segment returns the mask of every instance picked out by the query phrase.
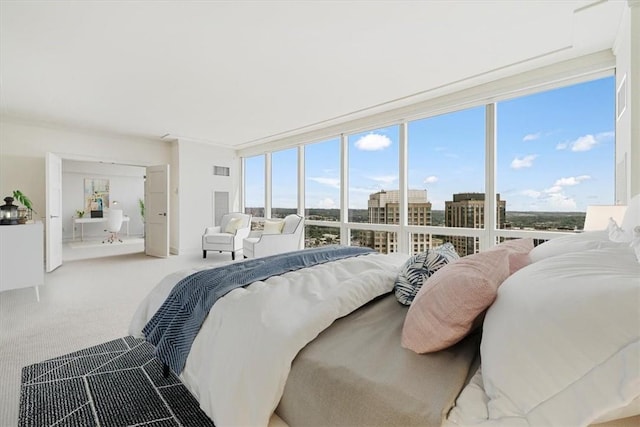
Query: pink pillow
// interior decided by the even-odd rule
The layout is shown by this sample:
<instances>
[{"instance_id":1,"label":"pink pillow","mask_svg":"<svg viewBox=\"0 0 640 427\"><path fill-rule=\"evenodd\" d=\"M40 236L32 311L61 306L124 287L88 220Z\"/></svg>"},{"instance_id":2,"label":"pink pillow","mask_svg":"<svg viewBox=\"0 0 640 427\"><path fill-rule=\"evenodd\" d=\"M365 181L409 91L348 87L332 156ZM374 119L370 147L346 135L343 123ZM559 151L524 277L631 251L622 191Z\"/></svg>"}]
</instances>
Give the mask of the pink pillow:
<instances>
[{"instance_id":1,"label":"pink pillow","mask_svg":"<svg viewBox=\"0 0 640 427\"><path fill-rule=\"evenodd\" d=\"M472 329L475 321L495 300L498 287L509 275L509 251L503 248L483 252L461 258L446 265L434 273L424 284L416 296L408 311L403 327L401 343L403 347L418 353L437 351L449 347L464 338Z\"/></svg>"},{"instance_id":2,"label":"pink pillow","mask_svg":"<svg viewBox=\"0 0 640 427\"><path fill-rule=\"evenodd\" d=\"M514 273L532 262L528 254L534 248L534 242L532 238L521 238L517 239L507 240L487 250L490 251L504 249L508 250L509 254L509 264L510 274Z\"/></svg>"}]
</instances>

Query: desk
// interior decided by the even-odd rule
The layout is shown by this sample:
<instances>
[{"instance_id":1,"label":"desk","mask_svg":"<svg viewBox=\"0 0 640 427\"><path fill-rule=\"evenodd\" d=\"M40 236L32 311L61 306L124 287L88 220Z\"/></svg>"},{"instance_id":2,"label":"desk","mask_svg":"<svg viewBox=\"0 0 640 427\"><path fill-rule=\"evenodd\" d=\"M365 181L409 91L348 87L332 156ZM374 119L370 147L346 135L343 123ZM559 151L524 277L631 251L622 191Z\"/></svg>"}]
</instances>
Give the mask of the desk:
<instances>
[{"instance_id":1,"label":"desk","mask_svg":"<svg viewBox=\"0 0 640 427\"><path fill-rule=\"evenodd\" d=\"M83 232L84 224L89 223L105 223L108 221L108 217L98 218L86 218L73 218L73 222L74 224L72 232L72 240L75 240L75 224L81 224L81 240L83 240ZM129 225L130 217L124 215L123 221L126 225L126 231L127 237L129 234Z\"/></svg>"}]
</instances>

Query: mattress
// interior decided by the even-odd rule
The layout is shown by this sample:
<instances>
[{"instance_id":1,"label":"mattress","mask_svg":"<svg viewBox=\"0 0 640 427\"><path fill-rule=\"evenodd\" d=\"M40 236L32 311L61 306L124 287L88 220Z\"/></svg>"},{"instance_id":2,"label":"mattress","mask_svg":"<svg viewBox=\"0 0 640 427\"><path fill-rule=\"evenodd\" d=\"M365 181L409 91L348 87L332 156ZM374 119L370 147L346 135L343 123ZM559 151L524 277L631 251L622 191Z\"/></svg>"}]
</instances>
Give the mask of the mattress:
<instances>
[{"instance_id":1,"label":"mattress","mask_svg":"<svg viewBox=\"0 0 640 427\"><path fill-rule=\"evenodd\" d=\"M473 334L454 346L439 352L419 355L400 346L401 332L407 308L399 304L391 293L373 301L347 316L338 320L298 353L293 363L282 398L276 412L289 426L313 425L350 426L414 426L440 426L461 390L477 367L480 338L479 334Z\"/></svg>"}]
</instances>

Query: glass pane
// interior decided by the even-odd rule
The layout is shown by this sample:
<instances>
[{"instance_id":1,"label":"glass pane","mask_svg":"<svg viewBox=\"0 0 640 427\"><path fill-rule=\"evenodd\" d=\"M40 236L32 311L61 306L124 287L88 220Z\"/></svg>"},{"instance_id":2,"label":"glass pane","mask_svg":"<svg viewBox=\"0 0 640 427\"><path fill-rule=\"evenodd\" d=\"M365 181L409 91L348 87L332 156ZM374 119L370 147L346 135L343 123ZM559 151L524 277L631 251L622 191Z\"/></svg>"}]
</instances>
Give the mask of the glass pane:
<instances>
[{"instance_id":1,"label":"glass pane","mask_svg":"<svg viewBox=\"0 0 640 427\"><path fill-rule=\"evenodd\" d=\"M297 177L297 148L293 148L286 150L278 151L272 153L272 209L271 216L274 218L283 218L289 214L297 213L297 196L298 192L297 185L298 180Z\"/></svg>"},{"instance_id":2,"label":"glass pane","mask_svg":"<svg viewBox=\"0 0 640 427\"><path fill-rule=\"evenodd\" d=\"M387 217L383 207L376 212L368 209L372 199L381 198L385 200L372 203L395 203L397 208L398 198L398 165L399 159L398 148L399 126L392 126L373 131L352 135L348 137L349 149L349 208L348 221L353 222L382 223L393 223L394 217Z\"/></svg>"},{"instance_id":3,"label":"glass pane","mask_svg":"<svg viewBox=\"0 0 640 427\"><path fill-rule=\"evenodd\" d=\"M340 244L340 227L333 227L309 225L305 225L305 248L308 248Z\"/></svg>"},{"instance_id":4,"label":"glass pane","mask_svg":"<svg viewBox=\"0 0 640 427\"><path fill-rule=\"evenodd\" d=\"M485 142L485 106L474 108L409 122L408 127L408 144L409 224L455 227L484 228ZM447 242L452 242L460 255L473 254L478 244L477 239L464 237L423 235L414 234L410 246L413 253L421 252L420 248L437 246Z\"/></svg>"},{"instance_id":5,"label":"glass pane","mask_svg":"<svg viewBox=\"0 0 640 427\"><path fill-rule=\"evenodd\" d=\"M399 252L397 234L396 232L375 231L351 229L351 246L368 247L374 249L378 252L384 254Z\"/></svg>"},{"instance_id":6,"label":"glass pane","mask_svg":"<svg viewBox=\"0 0 640 427\"><path fill-rule=\"evenodd\" d=\"M410 233L409 254L414 255L425 251L428 249L437 247L447 243L451 243L460 257L479 252L479 239L473 237L437 235L426 233Z\"/></svg>"},{"instance_id":7,"label":"glass pane","mask_svg":"<svg viewBox=\"0 0 640 427\"><path fill-rule=\"evenodd\" d=\"M245 185L244 192L245 199L244 203L245 209L245 213L249 213L256 217L264 217L265 189L265 158L263 154L259 156L249 157L244 159L244 181Z\"/></svg>"},{"instance_id":8,"label":"glass pane","mask_svg":"<svg viewBox=\"0 0 640 427\"><path fill-rule=\"evenodd\" d=\"M506 228L564 231L582 229L587 205L613 204L615 197L615 81L614 76L543 92L498 103L497 188L506 203Z\"/></svg>"},{"instance_id":9,"label":"glass pane","mask_svg":"<svg viewBox=\"0 0 640 427\"><path fill-rule=\"evenodd\" d=\"M327 221L339 221L340 217L340 139L334 139L328 141L305 145L305 215L307 219Z\"/></svg>"}]
</instances>

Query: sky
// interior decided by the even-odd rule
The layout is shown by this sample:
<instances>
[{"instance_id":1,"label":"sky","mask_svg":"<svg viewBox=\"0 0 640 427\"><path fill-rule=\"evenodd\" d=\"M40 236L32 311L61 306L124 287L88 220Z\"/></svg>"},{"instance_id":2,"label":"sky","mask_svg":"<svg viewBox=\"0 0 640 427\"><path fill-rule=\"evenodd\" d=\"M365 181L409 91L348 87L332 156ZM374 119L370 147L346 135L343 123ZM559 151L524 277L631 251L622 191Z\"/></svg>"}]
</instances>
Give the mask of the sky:
<instances>
[{"instance_id":1,"label":"sky","mask_svg":"<svg viewBox=\"0 0 640 427\"><path fill-rule=\"evenodd\" d=\"M615 128L614 77L605 78L497 103L497 189L508 211L585 211L589 204L614 204ZM433 210L441 210L454 193L485 192L485 106L408 122L408 180L410 189L425 189ZM399 126L391 126L348 136L349 152L349 208L363 209L367 207L368 195L377 191L398 189L398 152ZM340 149L339 138L305 145L305 194L307 208L339 208ZM296 148L272 153L273 207L295 208L297 204L297 152ZM246 207L264 206L264 156L246 159Z\"/></svg>"}]
</instances>

